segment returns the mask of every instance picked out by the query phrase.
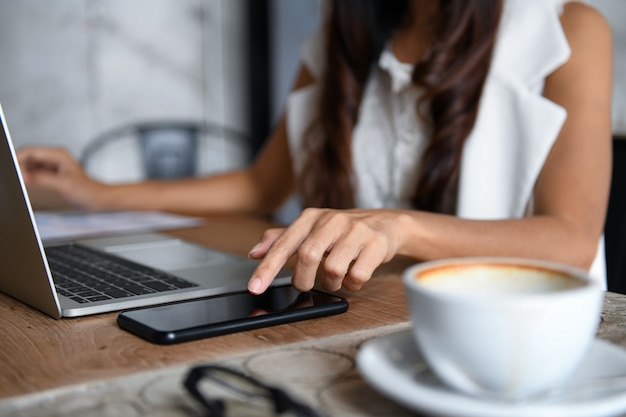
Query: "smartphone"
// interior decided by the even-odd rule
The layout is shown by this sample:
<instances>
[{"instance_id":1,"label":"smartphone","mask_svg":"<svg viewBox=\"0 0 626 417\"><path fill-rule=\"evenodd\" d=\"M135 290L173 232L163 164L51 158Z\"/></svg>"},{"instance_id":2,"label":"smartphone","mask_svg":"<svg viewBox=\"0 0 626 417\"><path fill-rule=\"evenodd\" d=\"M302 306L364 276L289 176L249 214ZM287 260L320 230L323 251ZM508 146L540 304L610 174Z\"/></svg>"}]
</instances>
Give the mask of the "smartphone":
<instances>
[{"instance_id":1,"label":"smartphone","mask_svg":"<svg viewBox=\"0 0 626 417\"><path fill-rule=\"evenodd\" d=\"M172 344L291 322L342 313L348 310L348 301L342 297L316 290L301 292L289 285L269 287L266 292L260 295L254 295L245 291L168 304L122 311L116 319L119 327L149 341L159 344Z\"/></svg>"}]
</instances>

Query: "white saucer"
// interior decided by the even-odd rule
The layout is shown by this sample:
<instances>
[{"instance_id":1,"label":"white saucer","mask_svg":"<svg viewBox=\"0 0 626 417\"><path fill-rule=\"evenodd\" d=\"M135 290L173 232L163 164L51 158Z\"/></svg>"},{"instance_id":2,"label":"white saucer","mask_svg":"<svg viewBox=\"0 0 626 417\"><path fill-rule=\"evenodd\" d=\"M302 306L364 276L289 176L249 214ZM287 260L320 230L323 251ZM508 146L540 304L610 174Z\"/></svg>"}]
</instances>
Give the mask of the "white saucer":
<instances>
[{"instance_id":1,"label":"white saucer","mask_svg":"<svg viewBox=\"0 0 626 417\"><path fill-rule=\"evenodd\" d=\"M469 396L446 387L429 371L424 371L424 362L414 343L410 331L404 331L379 338L365 343L358 353L357 362L360 372L370 384L387 396L414 410L437 416L456 417L602 417L626 415L626 387L622 381L621 386L611 390L594 390L592 385L584 385L593 389L578 390L572 389L562 395L527 401L523 403L515 403ZM569 378L568 383L576 384L586 379L626 376L626 350L601 340L596 339L584 361L576 372Z\"/></svg>"}]
</instances>

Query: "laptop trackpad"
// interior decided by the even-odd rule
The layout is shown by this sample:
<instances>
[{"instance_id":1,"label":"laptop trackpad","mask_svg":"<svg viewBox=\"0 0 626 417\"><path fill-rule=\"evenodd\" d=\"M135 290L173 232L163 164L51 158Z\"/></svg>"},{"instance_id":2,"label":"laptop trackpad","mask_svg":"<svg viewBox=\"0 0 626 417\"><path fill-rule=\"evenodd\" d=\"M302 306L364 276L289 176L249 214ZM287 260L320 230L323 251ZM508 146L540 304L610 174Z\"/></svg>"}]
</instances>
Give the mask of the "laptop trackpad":
<instances>
[{"instance_id":1,"label":"laptop trackpad","mask_svg":"<svg viewBox=\"0 0 626 417\"><path fill-rule=\"evenodd\" d=\"M195 268L210 265L220 264L231 261L238 258L179 240L173 239L164 241L130 245L108 246L105 250L110 253L113 253L120 257L166 271Z\"/></svg>"}]
</instances>

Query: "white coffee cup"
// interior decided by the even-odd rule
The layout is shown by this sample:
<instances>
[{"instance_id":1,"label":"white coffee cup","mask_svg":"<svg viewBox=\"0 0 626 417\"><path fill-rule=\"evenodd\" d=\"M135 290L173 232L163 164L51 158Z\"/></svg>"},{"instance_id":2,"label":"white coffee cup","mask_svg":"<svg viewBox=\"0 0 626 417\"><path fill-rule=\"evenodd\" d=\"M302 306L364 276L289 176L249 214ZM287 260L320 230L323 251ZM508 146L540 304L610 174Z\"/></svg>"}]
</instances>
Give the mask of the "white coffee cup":
<instances>
[{"instance_id":1,"label":"white coffee cup","mask_svg":"<svg viewBox=\"0 0 626 417\"><path fill-rule=\"evenodd\" d=\"M557 263L520 259L491 257L449 259L422 263L409 268L404 272L403 279L406 288L414 338L424 358L434 373L447 385L470 394L516 399L539 392L561 382L570 375L582 360L595 336L600 318L604 292L589 278L586 271Z\"/></svg>"}]
</instances>

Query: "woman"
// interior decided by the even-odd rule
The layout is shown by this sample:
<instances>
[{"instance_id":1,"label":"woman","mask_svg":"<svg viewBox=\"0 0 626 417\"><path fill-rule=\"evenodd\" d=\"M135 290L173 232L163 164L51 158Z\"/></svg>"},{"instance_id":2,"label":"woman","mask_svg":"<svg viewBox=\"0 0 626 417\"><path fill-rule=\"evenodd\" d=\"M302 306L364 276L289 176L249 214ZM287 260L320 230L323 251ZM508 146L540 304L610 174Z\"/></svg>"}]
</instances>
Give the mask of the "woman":
<instances>
[{"instance_id":1,"label":"woman","mask_svg":"<svg viewBox=\"0 0 626 417\"><path fill-rule=\"evenodd\" d=\"M50 188L78 207L94 210L124 209L161 210L194 214L221 211L272 213L296 190L307 208L288 228L268 230L249 255L262 260L248 283L250 292L262 293L288 258L296 254L293 284L304 291L311 288L321 265L320 283L328 290L359 290L377 267L398 254L424 260L456 256L488 255L539 258L590 268L594 277L604 285L602 233L610 180L610 149L611 41L607 24L597 12L586 5L555 0L494 0L386 1L338 0L331 2L327 24L305 45L302 66L284 116L258 159L250 168L213 177L165 183L157 182L111 186L91 180L65 150L38 148L23 149L18 156L28 185Z\"/></svg>"}]
</instances>

